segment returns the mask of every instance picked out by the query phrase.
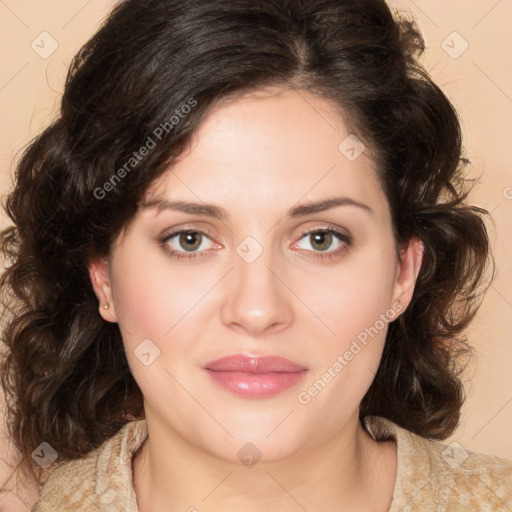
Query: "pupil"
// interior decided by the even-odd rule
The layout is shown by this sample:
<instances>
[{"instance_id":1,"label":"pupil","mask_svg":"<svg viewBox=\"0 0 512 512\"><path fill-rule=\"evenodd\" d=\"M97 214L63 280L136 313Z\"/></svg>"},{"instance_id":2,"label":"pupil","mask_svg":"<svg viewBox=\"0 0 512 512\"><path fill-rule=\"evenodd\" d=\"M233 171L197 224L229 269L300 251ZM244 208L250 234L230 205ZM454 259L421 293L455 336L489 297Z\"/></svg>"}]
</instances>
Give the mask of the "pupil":
<instances>
[{"instance_id":1,"label":"pupil","mask_svg":"<svg viewBox=\"0 0 512 512\"><path fill-rule=\"evenodd\" d=\"M200 246L200 237L198 233L194 232L185 232L187 233L182 233L180 236L180 244L185 250L190 251L194 250L195 249ZM192 244L193 246L192 248L184 246L184 244ZM194 237L196 239L196 243L193 242Z\"/></svg>"},{"instance_id":2,"label":"pupil","mask_svg":"<svg viewBox=\"0 0 512 512\"><path fill-rule=\"evenodd\" d=\"M331 238L332 235L329 233L322 232L314 234L313 235L314 243L320 242L319 243L320 245L319 250L326 250L330 246ZM323 244L322 242L323 239Z\"/></svg>"}]
</instances>

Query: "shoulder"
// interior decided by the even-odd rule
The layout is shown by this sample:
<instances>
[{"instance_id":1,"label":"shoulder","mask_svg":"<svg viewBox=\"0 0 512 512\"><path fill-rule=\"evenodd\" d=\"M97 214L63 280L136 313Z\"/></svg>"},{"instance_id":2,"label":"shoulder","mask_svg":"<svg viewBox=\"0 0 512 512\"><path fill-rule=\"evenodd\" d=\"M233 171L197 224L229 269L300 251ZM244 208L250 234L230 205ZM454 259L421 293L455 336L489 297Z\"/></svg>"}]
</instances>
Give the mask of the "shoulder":
<instances>
[{"instance_id":1,"label":"shoulder","mask_svg":"<svg viewBox=\"0 0 512 512\"><path fill-rule=\"evenodd\" d=\"M391 512L399 511L404 512L416 510L431 511L469 512L470 511L489 512L512 509L512 461L493 455L480 453L468 450L456 442L448 444L426 439L398 426L389 420L378 417L367 417L364 421L365 426L374 439L394 438L397 445L397 475Z\"/></svg>"},{"instance_id":2,"label":"shoulder","mask_svg":"<svg viewBox=\"0 0 512 512\"><path fill-rule=\"evenodd\" d=\"M116 435L106 441L98 448L82 459L69 461L59 465L46 480L43 486L38 500L32 509L32 512L43 512L73 510L78 512L83 511L90 512L91 508L108 509L131 512L137 510L132 483L132 456L142 444L147 436L147 425L145 420L136 420L128 423L121 428Z\"/></svg>"}]
</instances>

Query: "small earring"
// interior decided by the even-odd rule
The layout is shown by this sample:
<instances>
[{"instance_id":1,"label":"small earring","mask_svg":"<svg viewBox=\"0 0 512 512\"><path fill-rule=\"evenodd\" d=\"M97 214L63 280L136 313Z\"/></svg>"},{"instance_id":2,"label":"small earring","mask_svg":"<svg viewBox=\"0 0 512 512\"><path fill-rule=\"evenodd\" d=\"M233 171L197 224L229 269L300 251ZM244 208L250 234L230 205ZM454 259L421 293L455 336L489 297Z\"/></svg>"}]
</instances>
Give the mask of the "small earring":
<instances>
[{"instance_id":1,"label":"small earring","mask_svg":"<svg viewBox=\"0 0 512 512\"><path fill-rule=\"evenodd\" d=\"M105 310L109 309L109 304L107 303L103 305L103 307Z\"/></svg>"}]
</instances>

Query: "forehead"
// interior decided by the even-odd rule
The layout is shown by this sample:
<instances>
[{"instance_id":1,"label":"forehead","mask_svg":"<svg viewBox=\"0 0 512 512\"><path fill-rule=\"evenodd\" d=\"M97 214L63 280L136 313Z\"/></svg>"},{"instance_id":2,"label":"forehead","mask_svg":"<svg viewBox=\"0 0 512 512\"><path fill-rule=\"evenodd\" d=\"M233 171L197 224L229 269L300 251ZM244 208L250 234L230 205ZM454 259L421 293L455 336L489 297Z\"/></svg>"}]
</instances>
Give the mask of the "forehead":
<instances>
[{"instance_id":1,"label":"forehead","mask_svg":"<svg viewBox=\"0 0 512 512\"><path fill-rule=\"evenodd\" d=\"M277 214L299 203L343 195L360 202L370 201L378 207L383 195L369 149L356 146L351 154L347 149L356 140L337 109L328 101L305 92L285 89L281 91L259 91L220 104L210 111L194 135L189 146L170 170L155 182L144 197L146 202L158 198L220 204L226 211L249 210L253 213L272 212ZM352 158L361 150L365 150L356 158Z\"/></svg>"}]
</instances>

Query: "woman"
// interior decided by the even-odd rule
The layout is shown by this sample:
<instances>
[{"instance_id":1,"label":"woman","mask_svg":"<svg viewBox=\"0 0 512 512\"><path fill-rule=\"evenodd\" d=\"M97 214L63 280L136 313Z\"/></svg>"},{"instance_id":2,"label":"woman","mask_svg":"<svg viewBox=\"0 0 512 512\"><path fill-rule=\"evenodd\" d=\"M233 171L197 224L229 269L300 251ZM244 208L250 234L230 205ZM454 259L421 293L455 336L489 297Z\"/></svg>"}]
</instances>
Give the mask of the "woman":
<instances>
[{"instance_id":1,"label":"woman","mask_svg":"<svg viewBox=\"0 0 512 512\"><path fill-rule=\"evenodd\" d=\"M403 510L506 510L511 501L512 462L439 443L456 429L464 396L459 377L468 348L462 333L476 312L490 250L481 209L465 204L459 123L450 102L415 61L424 45L412 22L394 20L384 1L269 1L129 0L122 2L73 62L64 93L61 116L31 145L19 165L16 186L6 205L14 226L3 232L3 252L9 261L2 283L10 316L4 335L9 351L1 372L10 407L12 437L42 489L34 510L262 510L398 511Z\"/></svg>"}]
</instances>

